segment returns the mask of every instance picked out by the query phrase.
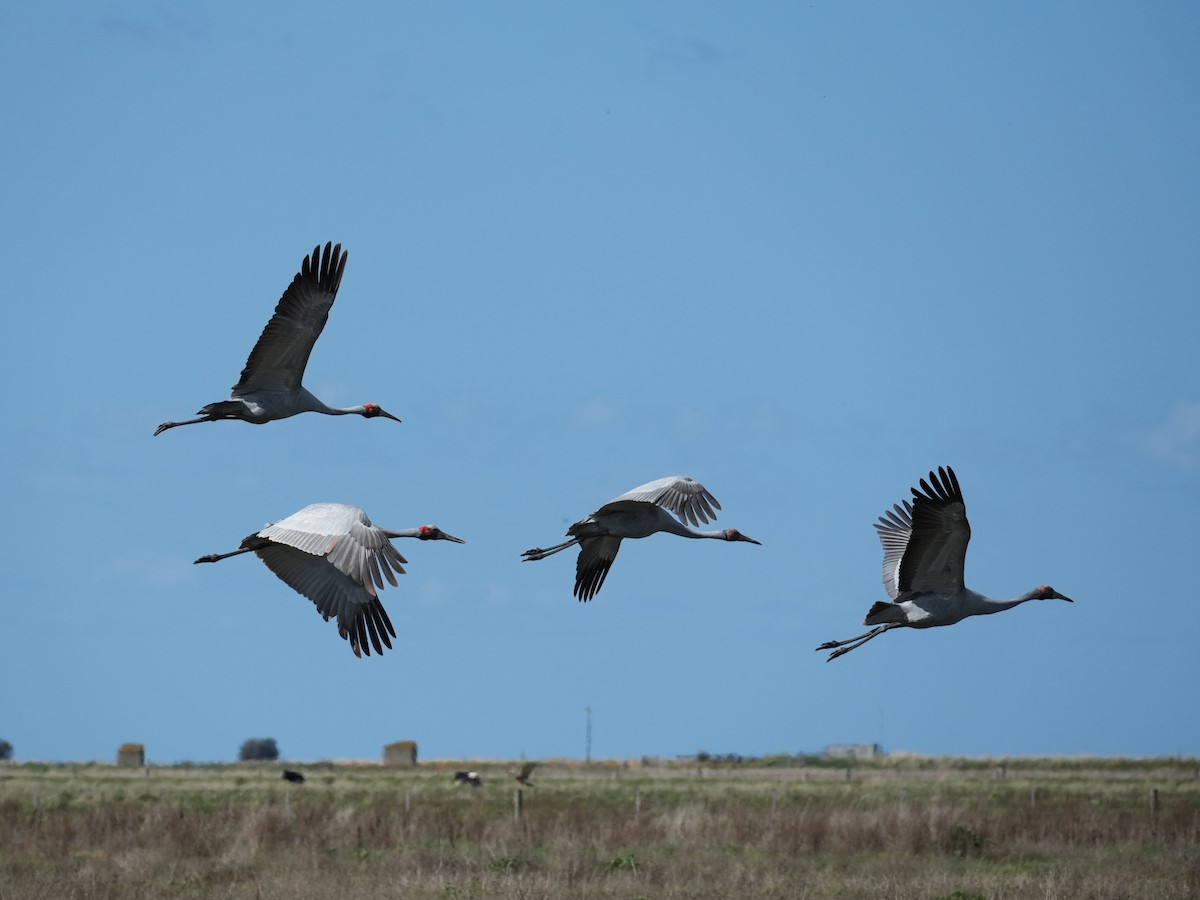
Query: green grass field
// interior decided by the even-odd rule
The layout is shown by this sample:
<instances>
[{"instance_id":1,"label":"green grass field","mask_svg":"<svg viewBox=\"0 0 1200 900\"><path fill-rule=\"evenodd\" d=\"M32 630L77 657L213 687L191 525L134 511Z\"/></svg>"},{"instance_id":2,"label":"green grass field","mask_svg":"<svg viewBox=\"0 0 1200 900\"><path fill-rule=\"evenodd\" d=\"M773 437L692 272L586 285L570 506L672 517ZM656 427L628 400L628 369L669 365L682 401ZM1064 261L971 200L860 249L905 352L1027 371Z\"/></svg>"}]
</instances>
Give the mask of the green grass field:
<instances>
[{"instance_id":1,"label":"green grass field","mask_svg":"<svg viewBox=\"0 0 1200 900\"><path fill-rule=\"evenodd\" d=\"M100 764L0 764L0 900L19 898L392 898L779 897L1000 898L1200 898L1200 764L1195 760L967 760L889 757L848 767L828 764L638 764L547 762L537 769L516 815L515 785L498 762L424 763L412 771L353 764L286 764L305 773L306 784L292 786L280 779L284 763L123 768ZM452 784L454 768L476 768L485 780L482 790Z\"/></svg>"}]
</instances>

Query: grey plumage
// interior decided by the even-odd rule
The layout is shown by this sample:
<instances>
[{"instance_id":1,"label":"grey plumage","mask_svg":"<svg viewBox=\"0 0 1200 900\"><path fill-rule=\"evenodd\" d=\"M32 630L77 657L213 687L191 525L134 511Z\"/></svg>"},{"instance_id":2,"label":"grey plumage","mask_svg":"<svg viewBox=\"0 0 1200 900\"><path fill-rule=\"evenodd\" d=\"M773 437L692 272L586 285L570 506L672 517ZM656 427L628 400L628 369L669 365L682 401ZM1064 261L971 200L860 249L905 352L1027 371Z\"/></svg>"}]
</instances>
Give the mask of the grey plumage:
<instances>
[{"instance_id":1,"label":"grey plumage","mask_svg":"<svg viewBox=\"0 0 1200 900\"><path fill-rule=\"evenodd\" d=\"M393 648L390 639L397 634L377 595L386 582L397 588L396 574L404 574L407 561L389 541L403 536L427 540L463 541L431 525L399 531L375 527L360 507L338 503L320 503L311 505L243 539L238 550L223 554L211 554L198 558L195 563L212 562L253 551L275 575L299 593L311 600L326 621L336 617L340 636L349 641L356 657Z\"/></svg>"},{"instance_id":2,"label":"grey plumage","mask_svg":"<svg viewBox=\"0 0 1200 900\"><path fill-rule=\"evenodd\" d=\"M581 547L577 558L574 594L580 601L590 601L602 587L624 538L643 538L660 531L690 538L704 538L761 543L731 528L720 531L697 531L682 523L687 522L697 525L715 518L720 505L704 486L688 476L667 476L637 487L607 503L588 516L570 526L566 533L571 539L548 548L535 548L522 553L523 561L540 560L577 544Z\"/></svg>"},{"instance_id":3,"label":"grey plumage","mask_svg":"<svg viewBox=\"0 0 1200 900\"><path fill-rule=\"evenodd\" d=\"M198 411L198 419L160 423L154 434L179 426L226 419L261 424L305 412L316 412L329 415L361 415L366 418L384 417L397 421L401 420L372 403L343 408L329 407L303 387L302 380L312 349L323 330L340 286L348 255L340 246L327 242L322 255L319 244L302 262L300 271L283 294L250 354L229 399L208 404Z\"/></svg>"},{"instance_id":4,"label":"grey plumage","mask_svg":"<svg viewBox=\"0 0 1200 900\"><path fill-rule=\"evenodd\" d=\"M833 649L829 661L858 647L882 633L897 627L927 628L954 624L970 616L997 613L1030 600L1057 599L1072 601L1045 584L1009 600L993 600L964 586L965 555L971 534L959 481L951 467L941 467L920 482L920 488L911 488L913 500L897 504L880 516L875 526L884 552L882 580L891 602L876 601L868 611L863 624L877 626L873 630L848 640L824 642L817 650Z\"/></svg>"}]
</instances>

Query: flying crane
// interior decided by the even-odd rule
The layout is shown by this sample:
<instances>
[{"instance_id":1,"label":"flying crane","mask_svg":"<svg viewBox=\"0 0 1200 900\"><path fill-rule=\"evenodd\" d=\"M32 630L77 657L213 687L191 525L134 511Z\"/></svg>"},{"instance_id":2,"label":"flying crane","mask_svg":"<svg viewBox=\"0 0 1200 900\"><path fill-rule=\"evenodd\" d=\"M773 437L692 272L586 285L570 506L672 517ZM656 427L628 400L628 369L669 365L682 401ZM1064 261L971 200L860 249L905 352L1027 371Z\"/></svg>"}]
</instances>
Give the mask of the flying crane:
<instances>
[{"instance_id":1,"label":"flying crane","mask_svg":"<svg viewBox=\"0 0 1200 900\"><path fill-rule=\"evenodd\" d=\"M566 533L572 539L548 548L535 548L522 553L523 561L539 560L578 544L581 549L577 558L574 594L580 601L590 601L600 590L620 548L623 538L643 538L655 533L664 532L690 538L703 538L760 543L732 528L718 531L698 531L682 523L689 522L695 526L716 518L715 509L722 508L713 496L698 482L687 476L667 476L637 487L607 503L588 516L570 526Z\"/></svg>"},{"instance_id":2,"label":"flying crane","mask_svg":"<svg viewBox=\"0 0 1200 900\"><path fill-rule=\"evenodd\" d=\"M358 414L366 418L383 417L400 422L397 417L371 403L345 408L330 407L311 394L301 383L312 350L326 323L340 284L348 255L339 244L326 243L322 256L319 245L302 262L301 269L282 296L247 360L238 382L233 386L231 399L207 404L198 411L198 419L161 423L154 432L156 436L171 428L203 422L230 419L260 424L306 412L334 415Z\"/></svg>"},{"instance_id":3,"label":"flying crane","mask_svg":"<svg viewBox=\"0 0 1200 900\"><path fill-rule=\"evenodd\" d=\"M967 617L997 613L1031 600L1056 599L1073 602L1045 584L1009 600L993 600L966 587L963 579L965 555L971 532L959 483L951 467L939 468L937 472L930 471L928 481L920 479L920 490L912 488L913 499L886 511L875 525L884 551L883 582L892 602L876 601L870 608L862 624L878 626L872 630L849 640L824 642L817 650L833 649L829 662L891 629L904 627L921 628L952 625Z\"/></svg>"},{"instance_id":4,"label":"flying crane","mask_svg":"<svg viewBox=\"0 0 1200 900\"><path fill-rule=\"evenodd\" d=\"M209 563L253 551L277 577L313 602L325 621L337 616L339 636L349 641L355 656L369 655L373 646L377 655L393 647L389 638L397 634L377 595L385 577L393 587L399 587L394 574L405 574L406 559L390 544L390 539L401 537L466 543L433 525L398 531L375 527L360 507L338 503L317 503L309 506L243 539L239 548L228 553L202 555L194 563Z\"/></svg>"}]
</instances>

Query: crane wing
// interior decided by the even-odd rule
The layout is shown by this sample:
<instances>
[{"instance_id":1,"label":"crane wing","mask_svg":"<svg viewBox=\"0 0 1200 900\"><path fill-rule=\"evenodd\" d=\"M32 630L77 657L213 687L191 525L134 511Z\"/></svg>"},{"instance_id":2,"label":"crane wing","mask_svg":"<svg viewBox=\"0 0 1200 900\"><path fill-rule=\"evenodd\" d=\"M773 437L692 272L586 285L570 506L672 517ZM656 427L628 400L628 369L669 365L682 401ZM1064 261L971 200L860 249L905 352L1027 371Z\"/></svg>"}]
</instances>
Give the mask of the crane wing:
<instances>
[{"instance_id":1,"label":"crane wing","mask_svg":"<svg viewBox=\"0 0 1200 900\"><path fill-rule=\"evenodd\" d=\"M913 507L911 533L900 563L897 587L902 592L958 593L964 586L963 570L970 530L960 486L952 469L939 467L937 473L930 471L928 483L924 478L920 482L920 490L913 488Z\"/></svg>"},{"instance_id":2,"label":"crane wing","mask_svg":"<svg viewBox=\"0 0 1200 900\"><path fill-rule=\"evenodd\" d=\"M384 577L393 586L399 586L393 574L405 574L403 566L407 561L390 542L385 531L374 526L361 508L349 504L320 503L311 505L260 531L257 536L327 559L329 564L374 595L375 589L384 587Z\"/></svg>"},{"instance_id":3,"label":"crane wing","mask_svg":"<svg viewBox=\"0 0 1200 900\"><path fill-rule=\"evenodd\" d=\"M364 586L329 564L325 558L279 543L270 543L254 551L273 573L292 588L312 601L325 620L337 617L339 634L349 641L355 656L370 655L372 645L377 654L382 654L384 647L393 648L389 636L396 637L396 632L378 597Z\"/></svg>"},{"instance_id":4,"label":"crane wing","mask_svg":"<svg viewBox=\"0 0 1200 900\"><path fill-rule=\"evenodd\" d=\"M893 509L885 511L874 526L877 530L884 552L883 567L883 583L888 594L893 600L899 599L901 595L899 586L900 568L912 531L912 506L906 499L902 505L895 505Z\"/></svg>"},{"instance_id":5,"label":"crane wing","mask_svg":"<svg viewBox=\"0 0 1200 900\"><path fill-rule=\"evenodd\" d=\"M637 487L615 499L599 509L597 513L608 512L610 507L623 501L645 502L661 507L675 514L681 521L696 526L716 518L716 513L721 507L718 501L698 482L688 476L667 476Z\"/></svg>"},{"instance_id":6,"label":"crane wing","mask_svg":"<svg viewBox=\"0 0 1200 900\"><path fill-rule=\"evenodd\" d=\"M326 243L323 256L319 245L302 262L301 269L280 299L272 317L265 327L249 356L238 382L232 389L234 398L259 390L294 390L300 387L310 354L325 325L341 281L348 255L339 244Z\"/></svg>"},{"instance_id":7,"label":"crane wing","mask_svg":"<svg viewBox=\"0 0 1200 900\"><path fill-rule=\"evenodd\" d=\"M383 530L373 526L363 510L354 505L331 503L313 504L258 532L257 537L272 542L254 550L273 572L295 590L312 600L326 620L337 615L340 635L350 641L356 655L369 654L368 638L378 654L383 652L381 644L391 648L387 635L395 636L395 631L378 598L377 589L383 589L385 578L393 586L399 586L394 574L404 574L405 559L394 547Z\"/></svg>"},{"instance_id":8,"label":"crane wing","mask_svg":"<svg viewBox=\"0 0 1200 900\"><path fill-rule=\"evenodd\" d=\"M591 600L601 588L617 554L621 543L621 537L601 536L580 539L580 550L577 558L574 594L580 601L586 602Z\"/></svg>"}]
</instances>

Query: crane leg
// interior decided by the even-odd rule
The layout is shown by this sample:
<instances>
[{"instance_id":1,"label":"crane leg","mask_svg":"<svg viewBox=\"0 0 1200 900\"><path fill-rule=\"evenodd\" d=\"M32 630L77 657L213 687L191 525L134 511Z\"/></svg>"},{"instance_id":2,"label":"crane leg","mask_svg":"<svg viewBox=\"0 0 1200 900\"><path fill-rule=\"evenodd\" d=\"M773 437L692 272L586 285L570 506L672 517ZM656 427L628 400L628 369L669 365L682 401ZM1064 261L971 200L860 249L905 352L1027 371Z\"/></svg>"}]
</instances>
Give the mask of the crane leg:
<instances>
[{"instance_id":1,"label":"crane leg","mask_svg":"<svg viewBox=\"0 0 1200 900\"><path fill-rule=\"evenodd\" d=\"M866 633L853 638L840 641L828 641L819 646L816 650L835 649L835 652L830 655L827 662L832 660L861 646L873 638L895 627L899 627L899 623L888 623L879 626Z\"/></svg>"},{"instance_id":2,"label":"crane leg","mask_svg":"<svg viewBox=\"0 0 1200 900\"><path fill-rule=\"evenodd\" d=\"M536 548L528 550L521 554L524 561L528 561L539 560L575 545L580 541L577 537L549 548Z\"/></svg>"},{"instance_id":3,"label":"crane leg","mask_svg":"<svg viewBox=\"0 0 1200 900\"><path fill-rule=\"evenodd\" d=\"M208 416L179 422L164 422L157 427L154 434L156 436L169 429L175 427L199 423L207 421L212 421L212 418Z\"/></svg>"},{"instance_id":4,"label":"crane leg","mask_svg":"<svg viewBox=\"0 0 1200 900\"><path fill-rule=\"evenodd\" d=\"M254 548L245 547L228 553L220 554L208 554L194 560L194 564L203 563L212 563L234 556L249 552Z\"/></svg>"}]
</instances>

